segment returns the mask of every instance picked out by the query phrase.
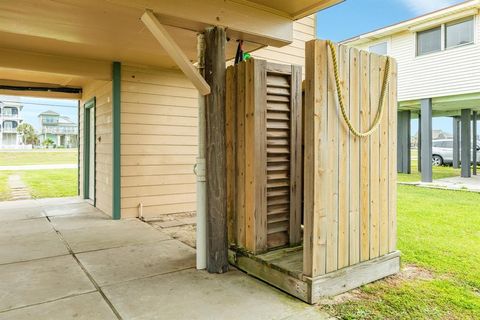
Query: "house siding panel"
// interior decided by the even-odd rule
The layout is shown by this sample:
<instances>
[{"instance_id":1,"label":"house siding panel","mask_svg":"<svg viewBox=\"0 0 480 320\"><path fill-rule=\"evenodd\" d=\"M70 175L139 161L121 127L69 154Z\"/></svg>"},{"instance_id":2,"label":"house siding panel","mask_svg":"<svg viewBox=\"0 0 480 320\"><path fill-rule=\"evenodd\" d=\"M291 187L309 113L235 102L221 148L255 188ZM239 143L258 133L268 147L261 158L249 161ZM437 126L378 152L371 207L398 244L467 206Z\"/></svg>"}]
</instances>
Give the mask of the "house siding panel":
<instances>
[{"instance_id":1,"label":"house siding panel","mask_svg":"<svg viewBox=\"0 0 480 320\"><path fill-rule=\"evenodd\" d=\"M95 184L95 202L98 209L109 215L112 215L112 174L113 176L112 166L112 82L93 82L83 88L83 95L80 107L80 138L79 136L81 155L79 159L80 163L80 194L83 198L83 150L84 144L83 133L84 104L89 100L94 97L96 98L96 117L95 121L96 135Z\"/></svg>"},{"instance_id":2,"label":"house siding panel","mask_svg":"<svg viewBox=\"0 0 480 320\"><path fill-rule=\"evenodd\" d=\"M359 47L366 50L370 45L385 41L389 41L389 55L393 56L398 61L398 89L399 101L405 101L448 96L471 93L480 92L480 15L475 15L475 43L461 47L449 49L439 52L417 57L415 51L416 34L412 32L404 32L370 42Z\"/></svg>"},{"instance_id":3,"label":"house siding panel","mask_svg":"<svg viewBox=\"0 0 480 320\"><path fill-rule=\"evenodd\" d=\"M143 215L148 218L156 217L166 214L196 210L195 181L193 170L197 152L198 93L190 82L180 71L124 66L122 77L121 138L122 142L121 151L121 205L123 218L138 216L140 203L143 208Z\"/></svg>"},{"instance_id":4,"label":"house siding panel","mask_svg":"<svg viewBox=\"0 0 480 320\"><path fill-rule=\"evenodd\" d=\"M252 53L253 57L267 60L274 63L301 65L304 74L305 56L305 42L309 41L315 38L315 15L312 15L294 22L294 32L293 34L294 38L292 44L281 48L267 47L256 51Z\"/></svg>"}]
</instances>

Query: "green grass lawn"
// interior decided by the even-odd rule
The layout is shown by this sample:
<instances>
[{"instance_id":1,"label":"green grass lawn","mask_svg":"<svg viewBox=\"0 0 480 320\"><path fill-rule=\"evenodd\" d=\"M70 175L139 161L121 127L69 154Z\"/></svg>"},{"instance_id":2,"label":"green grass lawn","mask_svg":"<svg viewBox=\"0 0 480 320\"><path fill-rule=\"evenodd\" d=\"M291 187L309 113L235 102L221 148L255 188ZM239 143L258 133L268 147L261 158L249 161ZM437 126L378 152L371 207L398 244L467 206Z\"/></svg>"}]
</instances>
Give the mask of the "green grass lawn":
<instances>
[{"instance_id":1,"label":"green grass lawn","mask_svg":"<svg viewBox=\"0 0 480 320\"><path fill-rule=\"evenodd\" d=\"M10 197L10 190L8 186L8 178L11 173L12 172L6 171L0 171L0 201L8 200Z\"/></svg>"},{"instance_id":2,"label":"green grass lawn","mask_svg":"<svg viewBox=\"0 0 480 320\"><path fill-rule=\"evenodd\" d=\"M24 182L27 186L33 198L48 198L61 197L76 196L78 192L77 175L77 169L56 169L54 170L42 170L20 171L21 177Z\"/></svg>"},{"instance_id":3,"label":"green grass lawn","mask_svg":"<svg viewBox=\"0 0 480 320\"><path fill-rule=\"evenodd\" d=\"M323 308L342 319L480 319L480 212L479 208L480 194L462 191L436 190L400 185L398 189L398 247L402 254L403 268L414 269L423 276L405 276L409 273L404 271L399 275L362 287L357 294L356 299L351 299L344 303Z\"/></svg>"},{"instance_id":4,"label":"green grass lawn","mask_svg":"<svg viewBox=\"0 0 480 320\"><path fill-rule=\"evenodd\" d=\"M30 150L26 151L20 150L5 150L0 151L0 166L24 165L49 164L73 164L77 163L78 157L77 149L54 149L56 150L48 149L49 150L41 149L36 150Z\"/></svg>"}]
</instances>

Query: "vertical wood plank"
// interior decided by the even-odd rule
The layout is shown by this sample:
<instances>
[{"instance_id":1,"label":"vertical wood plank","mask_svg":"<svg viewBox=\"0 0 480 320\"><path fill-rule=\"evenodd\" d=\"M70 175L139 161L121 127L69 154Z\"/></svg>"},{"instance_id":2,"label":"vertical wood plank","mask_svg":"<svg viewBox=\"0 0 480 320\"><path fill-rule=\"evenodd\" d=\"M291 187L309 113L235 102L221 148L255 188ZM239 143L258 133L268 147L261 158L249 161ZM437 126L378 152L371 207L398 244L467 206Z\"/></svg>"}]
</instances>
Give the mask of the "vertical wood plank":
<instances>
[{"instance_id":1,"label":"vertical wood plank","mask_svg":"<svg viewBox=\"0 0 480 320\"><path fill-rule=\"evenodd\" d=\"M349 231L350 235L350 265L357 264L360 260L360 218L359 214L360 210L360 138L350 134L350 161L349 159L350 183L349 189L350 195L349 209L350 225ZM355 128L360 128L360 89L359 85L360 71L360 58L359 51L354 48L350 48L350 118Z\"/></svg>"},{"instance_id":2,"label":"vertical wood plank","mask_svg":"<svg viewBox=\"0 0 480 320\"><path fill-rule=\"evenodd\" d=\"M328 191L327 192L327 250L326 271L331 272L337 270L338 266L338 228L339 184L338 180L339 170L338 156L339 148L339 122L337 110L335 80L331 53L328 49L328 61L327 68L328 72L327 91L327 115L328 119L327 123L328 147L324 150L328 150L328 161L326 170ZM338 52L338 46L336 45L337 50Z\"/></svg>"},{"instance_id":3,"label":"vertical wood plank","mask_svg":"<svg viewBox=\"0 0 480 320\"><path fill-rule=\"evenodd\" d=\"M255 201L255 185L256 181L255 162L255 140L254 101L254 78L253 61L248 59L245 63L245 127L245 184L244 188L245 192L245 201L246 235L245 244L246 242L246 249L255 252L255 221L254 217L256 204Z\"/></svg>"},{"instance_id":4,"label":"vertical wood plank","mask_svg":"<svg viewBox=\"0 0 480 320\"><path fill-rule=\"evenodd\" d=\"M396 250L397 244L397 166L396 159L397 139L396 131L397 125L397 85L398 67L396 62L392 58L391 67L391 74L388 99L389 97L389 143L390 147L389 154L389 218L389 251L392 252Z\"/></svg>"},{"instance_id":5,"label":"vertical wood plank","mask_svg":"<svg viewBox=\"0 0 480 320\"><path fill-rule=\"evenodd\" d=\"M349 265L349 204L350 200L349 191L350 181L349 162L349 149L350 131L344 120L340 116L340 110L338 110L336 116L338 124L339 122L338 131L339 140L338 165L339 165L338 172L339 199L338 210L338 270ZM343 96L344 106L348 115L350 111L350 84L349 80L350 70L350 66L349 51L347 46L340 45L338 53L341 84L341 91Z\"/></svg>"},{"instance_id":6,"label":"vertical wood plank","mask_svg":"<svg viewBox=\"0 0 480 320\"><path fill-rule=\"evenodd\" d=\"M266 138L265 128L266 124L266 61L250 59L246 61L245 122L245 204L246 226L246 248L254 253L259 253L267 249L267 226L266 203Z\"/></svg>"},{"instance_id":7,"label":"vertical wood plank","mask_svg":"<svg viewBox=\"0 0 480 320\"><path fill-rule=\"evenodd\" d=\"M226 159L225 136L225 82L226 78L225 53L226 36L224 27L216 27L205 30L206 49L205 62L205 78L211 89L211 94L206 97L206 165L207 179L206 183L207 197L207 270L211 273L222 273L228 271L228 250L226 204Z\"/></svg>"},{"instance_id":8,"label":"vertical wood plank","mask_svg":"<svg viewBox=\"0 0 480 320\"><path fill-rule=\"evenodd\" d=\"M226 75L226 125L226 157L227 179L227 210L228 232L228 240L230 244L236 244L236 236L235 223L236 219L235 214L235 201L236 195L235 188L236 182L235 184L236 156L235 158L236 142L236 88L235 67L231 66L227 68Z\"/></svg>"},{"instance_id":9,"label":"vertical wood plank","mask_svg":"<svg viewBox=\"0 0 480 320\"><path fill-rule=\"evenodd\" d=\"M378 130L371 135L370 144L370 259L372 259L379 256L379 229L380 207L380 131ZM379 79L380 59L378 55L370 55L370 122L372 124L378 110L379 92L379 87L380 83Z\"/></svg>"},{"instance_id":10,"label":"vertical wood plank","mask_svg":"<svg viewBox=\"0 0 480 320\"><path fill-rule=\"evenodd\" d=\"M245 242L246 235L246 230L245 226L246 222L245 215L245 88L246 84L245 73L245 61L237 65L236 80L236 93L237 115L236 131L237 135L236 152L236 202L235 204L236 208L236 227L237 245L245 249L246 241Z\"/></svg>"},{"instance_id":11,"label":"vertical wood plank","mask_svg":"<svg viewBox=\"0 0 480 320\"><path fill-rule=\"evenodd\" d=\"M379 145L380 149L380 193L379 200L380 204L379 235L379 255L383 255L389 252L389 240L388 233L389 197L388 193L389 183L389 150L391 146L389 143L389 118L390 100L387 90L384 103L384 110L379 129L379 135L380 141ZM380 60L378 80L379 78L379 97L381 93L382 84L385 74L386 57L382 56Z\"/></svg>"},{"instance_id":12,"label":"vertical wood plank","mask_svg":"<svg viewBox=\"0 0 480 320\"><path fill-rule=\"evenodd\" d=\"M362 138L360 142L361 145L360 164L361 169L360 174L360 239L361 244L360 249L360 260L365 261L369 259L370 251L370 231L370 185L369 181L370 177L370 154L369 150L370 146L370 138ZM370 126L370 61L368 52L364 51L360 51L360 69L361 73L360 78L360 102L361 108L360 112L361 122L361 130L366 131Z\"/></svg>"},{"instance_id":13,"label":"vertical wood plank","mask_svg":"<svg viewBox=\"0 0 480 320\"><path fill-rule=\"evenodd\" d=\"M292 65L291 84L291 102L290 106L291 110L290 118L291 132L291 148L290 171L291 180L290 189L290 216L289 237L290 245L295 245L301 243L301 228L302 206L302 134L302 105L301 101L302 89L302 69L300 66Z\"/></svg>"},{"instance_id":14,"label":"vertical wood plank","mask_svg":"<svg viewBox=\"0 0 480 320\"><path fill-rule=\"evenodd\" d=\"M306 43L305 98L305 122L304 137L305 141L304 170L304 247L303 272L305 276L314 277L326 273L326 246L327 226L326 207L328 186L326 185L327 169L327 153L321 150L327 150L328 143L327 138L327 72L326 68L327 62L327 46L325 41L319 40L313 40Z\"/></svg>"},{"instance_id":15,"label":"vertical wood plank","mask_svg":"<svg viewBox=\"0 0 480 320\"><path fill-rule=\"evenodd\" d=\"M266 138L266 120L267 100L266 61L262 60L250 59L253 69L253 85L252 89L253 93L254 112L253 116L254 120L254 157L253 159L255 179L254 190L254 200L255 204L254 211L254 231L255 237L254 248L254 252L258 253L267 250L267 176L267 161Z\"/></svg>"}]
</instances>

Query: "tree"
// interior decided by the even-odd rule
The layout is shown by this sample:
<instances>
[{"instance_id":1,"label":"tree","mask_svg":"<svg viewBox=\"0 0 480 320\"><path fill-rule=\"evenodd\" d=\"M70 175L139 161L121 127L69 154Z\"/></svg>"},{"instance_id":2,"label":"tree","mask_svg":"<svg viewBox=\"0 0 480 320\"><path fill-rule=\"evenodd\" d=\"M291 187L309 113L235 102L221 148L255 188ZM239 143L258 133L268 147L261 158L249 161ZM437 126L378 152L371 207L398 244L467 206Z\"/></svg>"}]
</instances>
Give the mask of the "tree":
<instances>
[{"instance_id":1,"label":"tree","mask_svg":"<svg viewBox=\"0 0 480 320\"><path fill-rule=\"evenodd\" d=\"M17 132L22 135L22 140L24 144L29 144L34 145L38 144L39 140L36 134L35 135L35 130L33 126L31 124L25 123L21 123L17 128Z\"/></svg>"},{"instance_id":2,"label":"tree","mask_svg":"<svg viewBox=\"0 0 480 320\"><path fill-rule=\"evenodd\" d=\"M50 138L48 138L43 141L43 145L47 148L49 148L49 147L54 145L54 141Z\"/></svg>"}]
</instances>

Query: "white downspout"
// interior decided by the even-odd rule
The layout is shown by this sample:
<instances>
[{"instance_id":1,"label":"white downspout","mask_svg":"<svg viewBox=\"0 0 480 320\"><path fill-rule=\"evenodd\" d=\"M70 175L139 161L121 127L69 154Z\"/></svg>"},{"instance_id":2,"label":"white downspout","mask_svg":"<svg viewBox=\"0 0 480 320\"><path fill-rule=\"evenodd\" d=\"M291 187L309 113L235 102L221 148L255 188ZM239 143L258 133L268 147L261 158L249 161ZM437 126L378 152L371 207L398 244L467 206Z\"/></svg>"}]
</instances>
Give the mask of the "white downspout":
<instances>
[{"instance_id":1,"label":"white downspout","mask_svg":"<svg viewBox=\"0 0 480 320\"><path fill-rule=\"evenodd\" d=\"M206 136L205 102L206 97L200 94L199 93L198 104L198 154L194 171L197 177L197 198L196 251L196 269L205 269L207 260L206 243L207 242L206 235L206 174L205 170L206 166L205 154ZM204 34L199 33L197 37L198 70L204 77L205 45L205 39Z\"/></svg>"}]
</instances>

